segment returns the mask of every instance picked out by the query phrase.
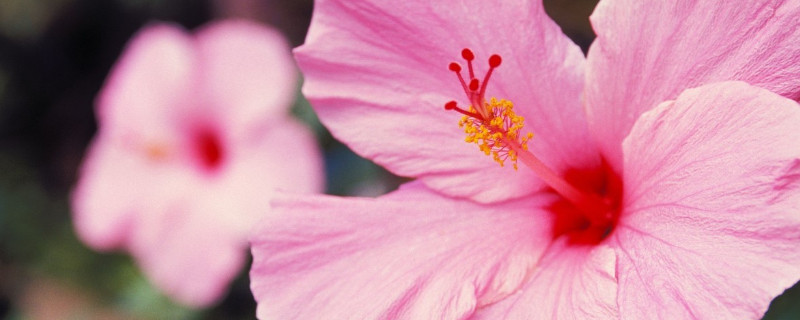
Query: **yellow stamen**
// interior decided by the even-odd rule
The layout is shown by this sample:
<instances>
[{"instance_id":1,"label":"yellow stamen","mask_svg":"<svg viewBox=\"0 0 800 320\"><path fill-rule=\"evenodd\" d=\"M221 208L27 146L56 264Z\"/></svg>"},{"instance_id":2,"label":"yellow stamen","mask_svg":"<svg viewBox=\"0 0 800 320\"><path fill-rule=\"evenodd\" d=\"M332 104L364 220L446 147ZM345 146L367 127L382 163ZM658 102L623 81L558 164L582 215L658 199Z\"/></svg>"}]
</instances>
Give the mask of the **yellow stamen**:
<instances>
[{"instance_id":1,"label":"yellow stamen","mask_svg":"<svg viewBox=\"0 0 800 320\"><path fill-rule=\"evenodd\" d=\"M509 146L505 141L513 141L520 145L523 149L527 151L527 143L533 136L532 132L521 136L520 131L524 126L524 118L516 114L513 109L514 105L510 100L492 98L481 107L487 112L480 113L474 106L470 106L469 112L473 114L488 114L490 119L480 119L466 115L461 118L459 125L467 135L465 139L466 143L475 143L483 153L491 157L503 167L507 159L512 163L515 170L517 170L518 153Z\"/></svg>"},{"instance_id":2,"label":"yellow stamen","mask_svg":"<svg viewBox=\"0 0 800 320\"><path fill-rule=\"evenodd\" d=\"M152 161L159 162L164 160L168 158L169 154L169 149L166 145L158 143L152 143L145 145L144 150L147 158Z\"/></svg>"}]
</instances>

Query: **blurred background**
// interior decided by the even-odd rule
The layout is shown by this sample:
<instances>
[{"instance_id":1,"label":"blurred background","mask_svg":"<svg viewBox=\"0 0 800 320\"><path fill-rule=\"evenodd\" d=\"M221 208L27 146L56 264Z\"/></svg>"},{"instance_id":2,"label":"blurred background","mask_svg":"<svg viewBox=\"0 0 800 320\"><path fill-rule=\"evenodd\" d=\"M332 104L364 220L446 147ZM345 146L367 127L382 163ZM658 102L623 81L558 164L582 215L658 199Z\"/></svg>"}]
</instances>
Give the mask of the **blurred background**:
<instances>
[{"instance_id":1,"label":"blurred background","mask_svg":"<svg viewBox=\"0 0 800 320\"><path fill-rule=\"evenodd\" d=\"M191 30L211 20L233 17L257 20L280 29L295 47L303 42L314 3L310 0L1 0L0 5L0 319L254 319L255 304L249 290L247 270L243 270L226 297L216 306L203 310L192 310L173 303L150 285L127 255L119 253L96 253L77 241L70 220L69 195L85 150L96 129L93 101L108 72L132 34L151 20L172 21ZM391 190L404 180L357 156L331 136L318 122L307 102L300 96L298 83L298 96L292 110L295 114L314 128L325 156L328 183L327 194L378 196ZM545 0L546 10L585 51L594 37L587 19L597 0ZM796 286L773 302L765 319L800 319L800 287Z\"/></svg>"}]
</instances>

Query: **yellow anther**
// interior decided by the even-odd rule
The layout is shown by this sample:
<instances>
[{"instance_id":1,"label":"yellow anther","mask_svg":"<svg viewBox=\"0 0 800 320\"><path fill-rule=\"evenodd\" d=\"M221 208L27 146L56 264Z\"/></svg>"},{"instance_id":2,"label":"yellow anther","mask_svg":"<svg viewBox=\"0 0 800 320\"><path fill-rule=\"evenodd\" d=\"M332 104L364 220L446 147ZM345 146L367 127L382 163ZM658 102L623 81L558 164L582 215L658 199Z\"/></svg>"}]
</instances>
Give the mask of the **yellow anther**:
<instances>
[{"instance_id":1,"label":"yellow anther","mask_svg":"<svg viewBox=\"0 0 800 320\"><path fill-rule=\"evenodd\" d=\"M462 117L458 123L467 135L464 142L477 144L480 150L487 156L491 155L494 160L503 167L506 159L511 161L515 170L517 169L518 154L506 142L513 141L520 145L523 150L527 150L527 142L533 137L532 133L523 134L519 131L524 127L524 118L516 114L513 110L513 104L510 100L491 98L488 102L484 101L483 110L487 110L490 118L486 119L467 116ZM469 112L476 115L481 115L474 106L470 106Z\"/></svg>"},{"instance_id":2,"label":"yellow anther","mask_svg":"<svg viewBox=\"0 0 800 320\"><path fill-rule=\"evenodd\" d=\"M150 143L145 146L145 152L146 156L149 160L156 161L162 161L168 158L170 152L168 146L164 144L160 143Z\"/></svg>"}]
</instances>

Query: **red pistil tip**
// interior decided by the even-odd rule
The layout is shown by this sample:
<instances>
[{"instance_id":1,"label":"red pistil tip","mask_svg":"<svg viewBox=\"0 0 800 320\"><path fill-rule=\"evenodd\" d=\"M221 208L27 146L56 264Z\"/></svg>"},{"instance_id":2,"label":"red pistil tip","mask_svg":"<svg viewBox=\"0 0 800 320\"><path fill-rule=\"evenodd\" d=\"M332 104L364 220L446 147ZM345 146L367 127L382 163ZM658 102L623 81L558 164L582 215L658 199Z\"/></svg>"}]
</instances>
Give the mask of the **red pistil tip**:
<instances>
[{"instance_id":1,"label":"red pistil tip","mask_svg":"<svg viewBox=\"0 0 800 320\"><path fill-rule=\"evenodd\" d=\"M448 65L449 70L456 72L460 72L462 70L461 66L457 63L455 62L453 62Z\"/></svg>"},{"instance_id":2,"label":"red pistil tip","mask_svg":"<svg viewBox=\"0 0 800 320\"><path fill-rule=\"evenodd\" d=\"M493 54L489 59L489 63L490 67L495 68L499 66L501 64L502 60L500 56L496 54Z\"/></svg>"},{"instance_id":3,"label":"red pistil tip","mask_svg":"<svg viewBox=\"0 0 800 320\"><path fill-rule=\"evenodd\" d=\"M444 107L446 111L447 110L453 110L457 108L457 104L456 101L449 101L451 102L447 102Z\"/></svg>"},{"instance_id":4,"label":"red pistil tip","mask_svg":"<svg viewBox=\"0 0 800 320\"><path fill-rule=\"evenodd\" d=\"M479 86L479 80L477 79L472 79L469 84L469 89L473 91L474 91L478 90Z\"/></svg>"},{"instance_id":5,"label":"red pistil tip","mask_svg":"<svg viewBox=\"0 0 800 320\"><path fill-rule=\"evenodd\" d=\"M472 51L470 49L466 48L462 50L462 56L465 60L470 61L474 59L474 55Z\"/></svg>"}]
</instances>

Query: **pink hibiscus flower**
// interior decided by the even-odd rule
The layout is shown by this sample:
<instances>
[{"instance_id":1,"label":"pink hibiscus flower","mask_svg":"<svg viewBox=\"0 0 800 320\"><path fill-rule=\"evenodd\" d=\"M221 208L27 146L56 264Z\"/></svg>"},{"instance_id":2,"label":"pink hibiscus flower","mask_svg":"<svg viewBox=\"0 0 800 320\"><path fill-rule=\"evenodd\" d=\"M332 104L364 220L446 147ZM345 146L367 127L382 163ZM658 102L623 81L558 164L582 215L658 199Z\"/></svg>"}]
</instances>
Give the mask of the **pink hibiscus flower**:
<instances>
[{"instance_id":1,"label":"pink hibiscus flower","mask_svg":"<svg viewBox=\"0 0 800 320\"><path fill-rule=\"evenodd\" d=\"M306 44L295 52L307 80L304 91L332 133L356 151L398 174L418 179L378 199L288 196L274 202L277 213L261 223L253 238L252 288L260 319L465 319L756 318L763 314L772 299L800 278L800 108L796 101L800 95L800 1L601 1L591 19L598 36L586 58L547 17L539 1L415 1L319 0Z\"/></svg>"},{"instance_id":2,"label":"pink hibiscus flower","mask_svg":"<svg viewBox=\"0 0 800 320\"><path fill-rule=\"evenodd\" d=\"M247 238L252 225L265 214L272 191L278 189L299 192L319 191L322 185L321 160L312 133L287 114L296 83L296 75L287 44L277 32L262 26L242 21L212 23L191 35L174 26L161 24L151 25L135 36L112 71L97 100L99 131L89 150L73 197L75 226L80 237L95 249L123 248L130 251L150 279L169 295L190 306L207 306L226 292L227 285L240 270L246 259Z\"/></svg>"}]
</instances>

